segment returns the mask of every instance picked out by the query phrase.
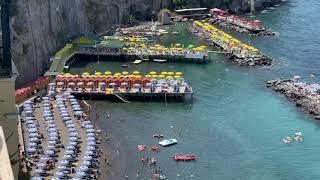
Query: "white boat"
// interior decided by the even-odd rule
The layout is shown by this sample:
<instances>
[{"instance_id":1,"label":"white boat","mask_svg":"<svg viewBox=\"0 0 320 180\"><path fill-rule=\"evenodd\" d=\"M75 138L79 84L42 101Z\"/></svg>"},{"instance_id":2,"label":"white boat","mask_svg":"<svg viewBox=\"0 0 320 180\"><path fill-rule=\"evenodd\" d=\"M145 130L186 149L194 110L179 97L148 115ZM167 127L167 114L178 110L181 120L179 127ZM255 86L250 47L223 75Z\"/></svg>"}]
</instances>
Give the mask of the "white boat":
<instances>
[{"instance_id":1,"label":"white boat","mask_svg":"<svg viewBox=\"0 0 320 180\"><path fill-rule=\"evenodd\" d=\"M166 139L161 141L160 140L159 145L163 146L167 146L177 144L178 141L175 139Z\"/></svg>"},{"instance_id":2,"label":"white boat","mask_svg":"<svg viewBox=\"0 0 320 180\"><path fill-rule=\"evenodd\" d=\"M132 63L137 64L138 64L142 62L142 60L136 60Z\"/></svg>"},{"instance_id":3,"label":"white boat","mask_svg":"<svg viewBox=\"0 0 320 180\"><path fill-rule=\"evenodd\" d=\"M152 61L162 63L164 62L167 62L167 60L161 59L155 59Z\"/></svg>"},{"instance_id":4,"label":"white boat","mask_svg":"<svg viewBox=\"0 0 320 180\"><path fill-rule=\"evenodd\" d=\"M302 132L300 131L293 133L297 136L301 136L302 134Z\"/></svg>"}]
</instances>

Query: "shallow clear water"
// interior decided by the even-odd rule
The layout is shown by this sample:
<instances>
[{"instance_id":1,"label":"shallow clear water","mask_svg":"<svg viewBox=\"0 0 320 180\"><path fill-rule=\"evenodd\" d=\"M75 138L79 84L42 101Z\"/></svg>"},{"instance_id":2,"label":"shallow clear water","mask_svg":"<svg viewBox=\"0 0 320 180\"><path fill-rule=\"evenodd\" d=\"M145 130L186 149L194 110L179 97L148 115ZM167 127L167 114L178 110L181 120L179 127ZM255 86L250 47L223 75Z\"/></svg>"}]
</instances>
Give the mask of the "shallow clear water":
<instances>
[{"instance_id":1,"label":"shallow clear water","mask_svg":"<svg viewBox=\"0 0 320 180\"><path fill-rule=\"evenodd\" d=\"M206 65L192 64L141 64L137 66L131 66L129 70L137 70L144 72L155 70L178 71L184 72L185 79L192 84L194 91L194 104L174 103L167 104L159 102L155 103L132 102L129 104L98 101L93 103L101 117L96 121L111 137L108 145L113 156L112 163L116 164L110 168L110 179L123 179L126 173L133 180L138 171L142 179L150 179L152 172L150 168L142 167L140 160L142 156L155 156L164 174L170 179L242 179L246 180L297 179L320 179L320 140L320 124L305 113L300 111L284 97L266 88L264 82L270 79L278 77L291 77L295 75L300 75L308 81L319 81L320 53L320 15L319 11L320 1L316 0L303 1L297 0L291 0L280 6L265 13L256 15L266 26L279 33L279 36L268 38L262 37L250 38L253 45L277 60L272 68L253 68L239 67L230 63L220 55L216 55L212 63ZM159 132L168 137L178 138L179 143L173 147L164 148L157 154L137 152L137 144L153 144L158 142L151 135ZM100 64L88 63L85 68L77 67L71 68L72 72L113 70L122 71L121 63L100 62ZM184 44L202 44L187 32L183 35L163 37L162 43L170 44L177 41ZM195 162L185 163L176 163L170 158L176 153L196 153L199 159ZM294 143L290 145L285 145L281 142L283 137L292 135L296 130L301 130L304 134L305 139L304 143ZM250 40L247 36L231 33L246 42ZM313 80L309 78L310 73L317 75ZM106 119L106 111L111 113L110 119ZM172 28L181 29L181 25Z\"/></svg>"}]
</instances>

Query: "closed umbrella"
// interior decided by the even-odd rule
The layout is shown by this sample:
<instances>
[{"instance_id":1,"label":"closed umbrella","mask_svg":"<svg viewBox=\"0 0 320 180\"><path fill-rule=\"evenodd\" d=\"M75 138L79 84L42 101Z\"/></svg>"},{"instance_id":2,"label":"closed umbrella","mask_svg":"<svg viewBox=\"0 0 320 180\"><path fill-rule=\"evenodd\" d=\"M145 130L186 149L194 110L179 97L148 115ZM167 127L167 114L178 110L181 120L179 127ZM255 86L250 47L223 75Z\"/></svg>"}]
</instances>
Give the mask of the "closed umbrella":
<instances>
[{"instance_id":1,"label":"closed umbrella","mask_svg":"<svg viewBox=\"0 0 320 180\"><path fill-rule=\"evenodd\" d=\"M38 174L41 174L45 172L45 170L41 168L37 169L39 168L35 169L35 171L34 172Z\"/></svg>"},{"instance_id":2,"label":"closed umbrella","mask_svg":"<svg viewBox=\"0 0 320 180\"><path fill-rule=\"evenodd\" d=\"M91 124L87 124L86 126L85 124L85 128L91 129L95 127Z\"/></svg>"},{"instance_id":3,"label":"closed umbrella","mask_svg":"<svg viewBox=\"0 0 320 180\"><path fill-rule=\"evenodd\" d=\"M70 115L67 113L62 113L61 115L60 113L61 117L68 117Z\"/></svg>"},{"instance_id":4,"label":"closed umbrella","mask_svg":"<svg viewBox=\"0 0 320 180\"><path fill-rule=\"evenodd\" d=\"M77 132L77 129L75 128L68 128L68 132L71 132L69 133L73 132Z\"/></svg>"},{"instance_id":5,"label":"closed umbrella","mask_svg":"<svg viewBox=\"0 0 320 180\"><path fill-rule=\"evenodd\" d=\"M73 158L70 154L66 154L62 157L67 160L71 160Z\"/></svg>"},{"instance_id":6,"label":"closed umbrella","mask_svg":"<svg viewBox=\"0 0 320 180\"><path fill-rule=\"evenodd\" d=\"M69 140L71 142L77 142L78 140L78 138L76 137L70 137Z\"/></svg>"},{"instance_id":7,"label":"closed umbrella","mask_svg":"<svg viewBox=\"0 0 320 180\"><path fill-rule=\"evenodd\" d=\"M50 142L51 141L57 140L60 139L56 136L52 136L48 138Z\"/></svg>"},{"instance_id":8,"label":"closed umbrella","mask_svg":"<svg viewBox=\"0 0 320 180\"><path fill-rule=\"evenodd\" d=\"M56 172L54 176L56 177L60 177L60 178L65 176L63 172L57 171L59 172Z\"/></svg>"},{"instance_id":9,"label":"closed umbrella","mask_svg":"<svg viewBox=\"0 0 320 180\"><path fill-rule=\"evenodd\" d=\"M82 108L78 107L72 109L75 111L82 111Z\"/></svg>"},{"instance_id":10,"label":"closed umbrella","mask_svg":"<svg viewBox=\"0 0 320 180\"><path fill-rule=\"evenodd\" d=\"M28 120L24 122L26 123L24 124L28 124L26 125L30 124L34 124L34 121L32 120Z\"/></svg>"},{"instance_id":11,"label":"closed umbrella","mask_svg":"<svg viewBox=\"0 0 320 180\"><path fill-rule=\"evenodd\" d=\"M51 116L50 116L43 118L47 121L48 120L53 120L55 119Z\"/></svg>"},{"instance_id":12,"label":"closed umbrella","mask_svg":"<svg viewBox=\"0 0 320 180\"><path fill-rule=\"evenodd\" d=\"M92 151L96 150L96 148L92 146L88 146L87 145L86 150L91 150Z\"/></svg>"},{"instance_id":13,"label":"closed umbrella","mask_svg":"<svg viewBox=\"0 0 320 180\"><path fill-rule=\"evenodd\" d=\"M37 143L31 142L27 145L29 145L29 147L36 147L37 145Z\"/></svg>"},{"instance_id":14,"label":"closed umbrella","mask_svg":"<svg viewBox=\"0 0 320 180\"><path fill-rule=\"evenodd\" d=\"M93 141L91 142L86 143L91 146L96 146L96 142Z\"/></svg>"},{"instance_id":15,"label":"closed umbrella","mask_svg":"<svg viewBox=\"0 0 320 180\"><path fill-rule=\"evenodd\" d=\"M48 141L48 144L51 145L56 145L57 143L57 141Z\"/></svg>"},{"instance_id":16,"label":"closed umbrella","mask_svg":"<svg viewBox=\"0 0 320 180\"><path fill-rule=\"evenodd\" d=\"M37 150L37 149L33 147L29 147L28 149L27 147L27 152L32 153L36 152Z\"/></svg>"},{"instance_id":17,"label":"closed umbrella","mask_svg":"<svg viewBox=\"0 0 320 180\"><path fill-rule=\"evenodd\" d=\"M96 131L93 129L86 129L86 133L92 133Z\"/></svg>"},{"instance_id":18,"label":"closed umbrella","mask_svg":"<svg viewBox=\"0 0 320 180\"><path fill-rule=\"evenodd\" d=\"M90 150L87 150L85 153L86 156L90 156L94 155L94 152Z\"/></svg>"},{"instance_id":19,"label":"closed umbrella","mask_svg":"<svg viewBox=\"0 0 320 180\"><path fill-rule=\"evenodd\" d=\"M29 110L25 111L25 114L33 114L33 111L32 110Z\"/></svg>"},{"instance_id":20,"label":"closed umbrella","mask_svg":"<svg viewBox=\"0 0 320 180\"><path fill-rule=\"evenodd\" d=\"M47 155L52 155L56 153L52 150L46 150L45 153Z\"/></svg>"},{"instance_id":21,"label":"closed umbrella","mask_svg":"<svg viewBox=\"0 0 320 180\"><path fill-rule=\"evenodd\" d=\"M70 128L74 128L76 126L73 124L69 124L65 127Z\"/></svg>"},{"instance_id":22,"label":"closed umbrella","mask_svg":"<svg viewBox=\"0 0 320 180\"><path fill-rule=\"evenodd\" d=\"M77 100L73 98L70 98L69 101L72 102L77 102Z\"/></svg>"},{"instance_id":23,"label":"closed umbrella","mask_svg":"<svg viewBox=\"0 0 320 180\"><path fill-rule=\"evenodd\" d=\"M87 133L86 136L89 137L95 137L95 134L93 133Z\"/></svg>"},{"instance_id":24,"label":"closed umbrella","mask_svg":"<svg viewBox=\"0 0 320 180\"><path fill-rule=\"evenodd\" d=\"M39 138L35 137L34 138L30 138L29 141L32 142L40 142Z\"/></svg>"},{"instance_id":25,"label":"closed umbrella","mask_svg":"<svg viewBox=\"0 0 320 180\"><path fill-rule=\"evenodd\" d=\"M62 171L66 169L66 166L58 166L56 169L60 171Z\"/></svg>"},{"instance_id":26,"label":"closed umbrella","mask_svg":"<svg viewBox=\"0 0 320 180\"><path fill-rule=\"evenodd\" d=\"M34 124L29 124L28 123L27 128L36 128L36 125Z\"/></svg>"},{"instance_id":27,"label":"closed umbrella","mask_svg":"<svg viewBox=\"0 0 320 180\"><path fill-rule=\"evenodd\" d=\"M56 149L54 145L49 145L48 144L47 149L55 150Z\"/></svg>"},{"instance_id":28,"label":"closed umbrella","mask_svg":"<svg viewBox=\"0 0 320 180\"><path fill-rule=\"evenodd\" d=\"M72 145L68 145L66 149L69 150L75 150L76 148L76 147Z\"/></svg>"},{"instance_id":29,"label":"closed umbrella","mask_svg":"<svg viewBox=\"0 0 320 180\"><path fill-rule=\"evenodd\" d=\"M64 121L71 120L71 118L67 116L62 118Z\"/></svg>"},{"instance_id":30,"label":"closed umbrella","mask_svg":"<svg viewBox=\"0 0 320 180\"><path fill-rule=\"evenodd\" d=\"M39 134L37 133L30 133L29 136L30 138L39 137Z\"/></svg>"},{"instance_id":31,"label":"closed umbrella","mask_svg":"<svg viewBox=\"0 0 320 180\"><path fill-rule=\"evenodd\" d=\"M79 169L80 171L85 172L89 169L87 166L80 166ZM89 155L89 157L90 157L90 156Z\"/></svg>"},{"instance_id":32,"label":"closed umbrella","mask_svg":"<svg viewBox=\"0 0 320 180\"><path fill-rule=\"evenodd\" d=\"M92 165L91 164L90 161L86 161L86 160L82 162L81 165L88 166Z\"/></svg>"},{"instance_id":33,"label":"closed umbrella","mask_svg":"<svg viewBox=\"0 0 320 180\"><path fill-rule=\"evenodd\" d=\"M39 168L43 168L47 165L44 163L39 163L35 165Z\"/></svg>"},{"instance_id":34,"label":"closed umbrella","mask_svg":"<svg viewBox=\"0 0 320 180\"><path fill-rule=\"evenodd\" d=\"M81 179L85 176L86 176L86 173L82 171L78 171L75 175L77 177Z\"/></svg>"},{"instance_id":35,"label":"closed umbrella","mask_svg":"<svg viewBox=\"0 0 320 180\"><path fill-rule=\"evenodd\" d=\"M29 133L34 133L38 131L37 128L31 128L27 130Z\"/></svg>"},{"instance_id":36,"label":"closed umbrella","mask_svg":"<svg viewBox=\"0 0 320 180\"><path fill-rule=\"evenodd\" d=\"M25 117L26 120L34 120L36 118L34 117Z\"/></svg>"},{"instance_id":37,"label":"closed umbrella","mask_svg":"<svg viewBox=\"0 0 320 180\"><path fill-rule=\"evenodd\" d=\"M55 137L56 135L56 138L59 134L56 132L51 132L47 135L50 137Z\"/></svg>"},{"instance_id":38,"label":"closed umbrella","mask_svg":"<svg viewBox=\"0 0 320 180\"><path fill-rule=\"evenodd\" d=\"M69 137L77 137L78 135L78 133L69 133Z\"/></svg>"},{"instance_id":39,"label":"closed umbrella","mask_svg":"<svg viewBox=\"0 0 320 180\"><path fill-rule=\"evenodd\" d=\"M68 120L64 122L66 125L73 124L72 120ZM71 118L70 117L70 119L71 119Z\"/></svg>"},{"instance_id":40,"label":"closed umbrella","mask_svg":"<svg viewBox=\"0 0 320 180\"><path fill-rule=\"evenodd\" d=\"M39 161L41 162L45 162L50 160L53 159L47 156L43 156L41 157L40 157Z\"/></svg>"},{"instance_id":41,"label":"closed umbrella","mask_svg":"<svg viewBox=\"0 0 320 180\"><path fill-rule=\"evenodd\" d=\"M77 146L78 143L76 142L69 142L69 145Z\"/></svg>"},{"instance_id":42,"label":"closed umbrella","mask_svg":"<svg viewBox=\"0 0 320 180\"><path fill-rule=\"evenodd\" d=\"M75 152L72 150L67 150L66 149L65 154L73 155Z\"/></svg>"},{"instance_id":43,"label":"closed umbrella","mask_svg":"<svg viewBox=\"0 0 320 180\"><path fill-rule=\"evenodd\" d=\"M76 104L72 105L72 108L80 108L80 105L79 104Z\"/></svg>"},{"instance_id":44,"label":"closed umbrella","mask_svg":"<svg viewBox=\"0 0 320 180\"><path fill-rule=\"evenodd\" d=\"M95 141L97 139L94 137L87 137L87 141Z\"/></svg>"}]
</instances>

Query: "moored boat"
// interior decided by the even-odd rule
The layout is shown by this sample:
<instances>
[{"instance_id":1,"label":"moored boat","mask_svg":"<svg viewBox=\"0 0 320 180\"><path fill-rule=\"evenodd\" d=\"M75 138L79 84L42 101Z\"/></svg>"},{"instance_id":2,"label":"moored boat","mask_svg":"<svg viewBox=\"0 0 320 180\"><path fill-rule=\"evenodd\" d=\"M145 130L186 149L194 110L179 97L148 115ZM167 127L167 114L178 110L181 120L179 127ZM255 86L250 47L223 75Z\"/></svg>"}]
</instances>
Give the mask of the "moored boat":
<instances>
[{"instance_id":1,"label":"moored boat","mask_svg":"<svg viewBox=\"0 0 320 180\"><path fill-rule=\"evenodd\" d=\"M189 161L196 160L197 159L196 155L182 155L176 154L173 158L174 160L179 161Z\"/></svg>"},{"instance_id":2,"label":"moored boat","mask_svg":"<svg viewBox=\"0 0 320 180\"><path fill-rule=\"evenodd\" d=\"M177 144L178 141L175 139L166 139L161 141L160 140L159 145L166 147L164 146L167 146Z\"/></svg>"}]
</instances>

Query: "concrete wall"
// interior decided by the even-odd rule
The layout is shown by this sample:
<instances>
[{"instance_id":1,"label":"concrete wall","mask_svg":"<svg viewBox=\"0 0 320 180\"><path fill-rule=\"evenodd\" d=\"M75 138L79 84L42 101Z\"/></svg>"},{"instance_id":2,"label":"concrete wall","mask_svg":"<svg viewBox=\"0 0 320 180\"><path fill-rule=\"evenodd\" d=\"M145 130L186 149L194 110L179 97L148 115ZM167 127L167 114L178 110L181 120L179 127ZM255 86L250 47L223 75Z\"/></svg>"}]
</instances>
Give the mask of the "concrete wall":
<instances>
[{"instance_id":1,"label":"concrete wall","mask_svg":"<svg viewBox=\"0 0 320 180\"><path fill-rule=\"evenodd\" d=\"M3 128L5 139L6 141L10 159L12 164L12 168L15 176L15 180L17 177L19 166L20 158L19 160L18 143L17 120L17 114L16 116L17 110L15 104L15 87L14 78L7 78L5 79L0 79L0 91L1 89L0 96L0 124ZM3 160L1 159L0 159L1 162ZM0 146L0 150L1 152L1 148ZM3 143L5 142L0 142Z\"/></svg>"}]
</instances>

